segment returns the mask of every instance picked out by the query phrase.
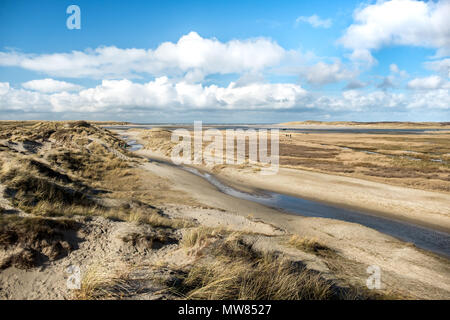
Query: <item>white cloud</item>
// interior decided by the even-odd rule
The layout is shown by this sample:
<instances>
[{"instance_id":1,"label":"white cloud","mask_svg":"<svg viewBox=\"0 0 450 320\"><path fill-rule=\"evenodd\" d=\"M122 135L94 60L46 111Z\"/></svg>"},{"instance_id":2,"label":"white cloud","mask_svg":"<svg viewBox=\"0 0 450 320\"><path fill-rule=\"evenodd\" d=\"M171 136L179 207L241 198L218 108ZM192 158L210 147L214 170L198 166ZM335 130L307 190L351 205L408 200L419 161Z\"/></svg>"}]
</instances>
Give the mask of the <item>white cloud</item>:
<instances>
[{"instance_id":1,"label":"white cloud","mask_svg":"<svg viewBox=\"0 0 450 320\"><path fill-rule=\"evenodd\" d=\"M356 111L363 112L363 111L376 110L382 108L388 108L397 109L406 107L408 100L406 96L402 94L389 93L384 91L376 91L368 93L361 92L357 90L348 90L343 92L340 97L322 97L318 99L316 103L319 108L323 109Z\"/></svg>"},{"instance_id":2,"label":"white cloud","mask_svg":"<svg viewBox=\"0 0 450 320\"><path fill-rule=\"evenodd\" d=\"M395 83L395 77L391 75L390 75L383 78L382 82L377 85L377 88L384 89L394 88L396 86Z\"/></svg>"},{"instance_id":3,"label":"white cloud","mask_svg":"<svg viewBox=\"0 0 450 320\"><path fill-rule=\"evenodd\" d=\"M445 110L450 110L450 90L446 89L439 89L437 90L433 90L417 93L411 97L411 101L408 108L423 109L429 108L440 109ZM447 112L447 117L442 119L448 119L448 111Z\"/></svg>"},{"instance_id":4,"label":"white cloud","mask_svg":"<svg viewBox=\"0 0 450 320\"><path fill-rule=\"evenodd\" d=\"M81 86L63 81L59 81L49 78L45 78L47 79L33 80L26 82L21 84L23 88L42 92L47 93L51 93L65 91L76 91L82 89Z\"/></svg>"},{"instance_id":5,"label":"white cloud","mask_svg":"<svg viewBox=\"0 0 450 320\"><path fill-rule=\"evenodd\" d=\"M50 111L49 109L47 95L37 92L27 91L29 90L17 89L11 88L9 82L0 82L0 112L3 111L9 112L12 111L18 111L22 113L35 111L38 112L46 112Z\"/></svg>"},{"instance_id":6,"label":"white cloud","mask_svg":"<svg viewBox=\"0 0 450 320\"><path fill-rule=\"evenodd\" d=\"M352 90L344 91L340 97L329 97L323 96L314 101L314 106L320 109L341 111L343 110L365 112L376 111L382 109L389 109L393 111L407 111L413 109L426 111L427 110L450 110L450 90L439 89L438 90L420 91L412 95L408 95L401 93L394 93L383 91L375 91L368 93L361 92L357 90Z\"/></svg>"},{"instance_id":7,"label":"white cloud","mask_svg":"<svg viewBox=\"0 0 450 320\"><path fill-rule=\"evenodd\" d=\"M181 37L177 43L165 42L159 45L155 50L149 49L121 49L113 46L66 53L43 54L39 55L14 52L0 52L0 66L14 66L58 77L75 78L89 77L98 79L137 76L141 74L182 76L186 74L196 80L202 79L204 75L234 73L257 72L269 67L278 65L281 60L285 55L286 51L270 39L260 38L245 40L234 40L224 43L214 38L210 39L202 38L195 31Z\"/></svg>"},{"instance_id":8,"label":"white cloud","mask_svg":"<svg viewBox=\"0 0 450 320\"><path fill-rule=\"evenodd\" d=\"M354 23L348 28L343 36L338 42L347 48L353 50L351 57L356 60L362 60L373 63L373 58L370 51L379 49L385 46L396 45L404 45L417 46L437 49L437 55L440 56L450 54L450 19L448 19L450 8L450 0L442 0L438 2L428 1L428 2L409 0L392 0L390 1L379 1L356 10L354 14Z\"/></svg>"},{"instance_id":9,"label":"white cloud","mask_svg":"<svg viewBox=\"0 0 450 320\"><path fill-rule=\"evenodd\" d=\"M398 75L402 77L407 77L408 75L407 71L401 70L400 69L396 64L392 64L391 63L390 68L391 73Z\"/></svg>"},{"instance_id":10,"label":"white cloud","mask_svg":"<svg viewBox=\"0 0 450 320\"><path fill-rule=\"evenodd\" d=\"M93 88L85 89L75 93L64 92L49 94L36 92L20 89L10 89L8 83L1 83L0 88L0 110L14 109L28 111L31 106L38 109L45 108L49 112L100 112L113 113L125 110L132 111L137 109L156 110L188 111L195 110L276 110L294 108L307 95L306 91L296 84L251 84L243 86L236 86L233 82L226 87L219 87L215 85L206 86L184 82L173 83L166 77L161 77L143 84L133 82L129 80L103 80L101 84Z\"/></svg>"},{"instance_id":11,"label":"white cloud","mask_svg":"<svg viewBox=\"0 0 450 320\"><path fill-rule=\"evenodd\" d=\"M414 108L421 110L434 109L450 110L450 97L449 90L444 89L426 90L419 90L411 94L394 93L383 91L365 92L358 90L348 90L343 92L341 96L328 96L311 93L294 84L271 84L255 83L239 86L233 83L225 87L221 87L214 85L207 86L185 82L172 82L166 77L161 77L146 83L136 83L129 80L104 80L96 87L73 92L46 93L13 88L7 83L0 83L0 111L9 114L15 111L22 113L61 113L65 114L78 113L101 113L106 117L116 116L122 114L131 114L151 112L174 112L180 115L194 111L205 112L209 114L222 111L263 111L268 112L306 110L329 112L340 112L344 111L359 112L369 112L387 108L398 111Z\"/></svg>"},{"instance_id":12,"label":"white cloud","mask_svg":"<svg viewBox=\"0 0 450 320\"><path fill-rule=\"evenodd\" d=\"M408 88L416 90L423 90L446 89L450 89L450 82L445 80L438 76L434 75L432 76L420 78L416 78L408 82Z\"/></svg>"},{"instance_id":13,"label":"white cloud","mask_svg":"<svg viewBox=\"0 0 450 320\"><path fill-rule=\"evenodd\" d=\"M424 64L426 68L436 71L442 74L446 77L450 77L450 58L448 58L446 59L434 61L425 62Z\"/></svg>"},{"instance_id":14,"label":"white cloud","mask_svg":"<svg viewBox=\"0 0 450 320\"><path fill-rule=\"evenodd\" d=\"M344 80L348 80L353 78L358 74L354 71L351 71L345 68L340 61L336 61L331 64L320 62L312 66L308 67L303 70L302 75L306 78L309 83L314 84L324 85L325 84L338 82Z\"/></svg>"},{"instance_id":15,"label":"white cloud","mask_svg":"<svg viewBox=\"0 0 450 320\"><path fill-rule=\"evenodd\" d=\"M368 86L368 83L361 81L357 79L351 81L345 86L345 90L350 90L364 88L364 87Z\"/></svg>"},{"instance_id":16,"label":"white cloud","mask_svg":"<svg viewBox=\"0 0 450 320\"><path fill-rule=\"evenodd\" d=\"M10 86L8 82L0 82L0 95L4 95L4 94L8 93L8 92L10 88Z\"/></svg>"},{"instance_id":17,"label":"white cloud","mask_svg":"<svg viewBox=\"0 0 450 320\"><path fill-rule=\"evenodd\" d=\"M330 19L322 19L318 16L315 14L309 17L305 16L301 16L296 19L296 24L300 23L301 22L305 22L309 24L315 28L330 28L332 25L332 20Z\"/></svg>"},{"instance_id":18,"label":"white cloud","mask_svg":"<svg viewBox=\"0 0 450 320\"><path fill-rule=\"evenodd\" d=\"M390 64L389 68L391 73L388 75L383 77L381 82L375 86L377 87L377 88L385 90L398 87L398 83L401 78L405 78L408 77L408 73L406 71L402 70L395 64Z\"/></svg>"},{"instance_id":19,"label":"white cloud","mask_svg":"<svg viewBox=\"0 0 450 320\"><path fill-rule=\"evenodd\" d=\"M350 54L349 58L355 62L356 63L362 63L367 65L367 67L370 67L377 64L377 60L373 57L370 51L366 49L354 49L352 53Z\"/></svg>"},{"instance_id":20,"label":"white cloud","mask_svg":"<svg viewBox=\"0 0 450 320\"><path fill-rule=\"evenodd\" d=\"M398 73L400 70L396 64L391 64L390 67L390 71L394 73Z\"/></svg>"}]
</instances>

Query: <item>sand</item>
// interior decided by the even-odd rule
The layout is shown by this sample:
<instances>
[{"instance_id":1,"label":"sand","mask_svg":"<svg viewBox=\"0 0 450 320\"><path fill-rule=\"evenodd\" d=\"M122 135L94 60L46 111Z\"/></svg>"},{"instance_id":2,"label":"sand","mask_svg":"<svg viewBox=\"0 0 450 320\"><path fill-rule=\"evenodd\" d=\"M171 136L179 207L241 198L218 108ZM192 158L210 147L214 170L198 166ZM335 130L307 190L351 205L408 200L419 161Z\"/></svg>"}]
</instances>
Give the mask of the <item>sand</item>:
<instances>
[{"instance_id":1,"label":"sand","mask_svg":"<svg viewBox=\"0 0 450 320\"><path fill-rule=\"evenodd\" d=\"M279 253L303 264L309 269L318 271L326 278L364 285L368 275L366 268L373 265L380 266L382 287L386 292L399 292L410 298L425 299L450 299L450 264L448 259L430 253L361 225L331 219L311 218L287 214L252 202L228 196L203 179L186 171L156 160L164 157L147 150L135 152L147 159L140 164L140 169L148 173L141 177L154 187L156 176L159 184L169 185L170 190L161 191L177 194L174 201L159 206L166 216L176 218L181 217L195 222L202 226L223 228L249 233L254 248L263 251ZM168 244L157 250L151 250L144 245L132 245L122 240L131 234L150 234L155 231L150 226L129 222L116 221L100 217L89 219L74 217L83 222L83 228L77 232L78 248L65 257L42 266L26 271L12 267L0 272L0 299L73 299L73 293L66 285L68 274L65 269L72 264L80 267L83 274L100 264L106 271L123 270L131 272L131 279L139 279L140 291L132 295L132 299L169 299L174 297L160 290L159 284L151 279L156 271L151 266L172 265L178 268L191 263L195 257L177 244ZM388 186L351 178L298 171L293 172L281 170L278 178L274 176L264 184L259 175L236 168L226 168L218 175L234 186L251 191L256 187L308 197L332 203L345 202L347 206L352 200L356 204L365 201L364 206L371 206L379 213L389 213L386 206L376 204L380 201L394 206L401 205L408 210L417 198L424 213L433 217L433 224L448 219L448 213L440 211L439 207L447 203L445 196L434 193L418 194L417 190L402 188L383 193ZM320 256L289 247L285 244L292 234L317 239L336 253L331 256ZM405 213L398 210L398 218L420 220L420 212ZM184 228L172 232L171 236L178 240L183 238ZM157 272L170 277L171 268L158 268ZM434 198L426 198L431 195L442 202L433 208ZM334 183L338 191L332 192L327 183ZM126 132L129 137L134 132ZM133 137L138 138L136 131Z\"/></svg>"},{"instance_id":2,"label":"sand","mask_svg":"<svg viewBox=\"0 0 450 320\"><path fill-rule=\"evenodd\" d=\"M275 175L262 175L248 167L222 166L219 170L201 165L197 167L210 172L234 187L249 192L261 189L317 201L348 208L361 209L366 212L394 219L413 223L450 233L450 194L416 189L357 178L281 167ZM161 159L170 162L170 158L161 152L145 149L138 152L139 154ZM144 144L146 142L140 139L140 131L128 130L127 135ZM204 198L215 198L209 195ZM154 173L158 174L159 167ZM184 181L185 177L179 180Z\"/></svg>"},{"instance_id":3,"label":"sand","mask_svg":"<svg viewBox=\"0 0 450 320\"><path fill-rule=\"evenodd\" d=\"M210 212L209 220L223 219L223 211L244 217L248 216L291 234L316 238L338 252L342 259L332 261L338 265L337 270L333 270L334 275L352 281L363 281L366 276L366 268L371 265L376 265L380 267L383 273L384 288L406 292L414 297L429 298L433 297L450 298L450 265L448 259L426 252L394 238L358 224L322 218L308 218L286 214L249 201L235 198L222 193L213 186L203 179L185 171L163 163L151 162L144 165L145 169L168 179L173 182L173 187L195 198L204 204L221 210ZM322 272L330 272L320 263L320 259L310 257L310 266L316 267ZM142 149L138 154L154 159L158 155ZM260 244L267 247L277 248L276 243L265 240ZM180 215L184 212L181 208ZM241 176L241 180L247 176Z\"/></svg>"},{"instance_id":4,"label":"sand","mask_svg":"<svg viewBox=\"0 0 450 320\"><path fill-rule=\"evenodd\" d=\"M275 175L262 176L248 169L226 168L219 173L219 177L232 181L236 181L238 189L240 184L244 184L248 187L258 188L340 206L357 209L363 209L363 211L417 224L450 233L450 195L441 193L389 185L360 179L286 168L280 168L279 172Z\"/></svg>"}]
</instances>

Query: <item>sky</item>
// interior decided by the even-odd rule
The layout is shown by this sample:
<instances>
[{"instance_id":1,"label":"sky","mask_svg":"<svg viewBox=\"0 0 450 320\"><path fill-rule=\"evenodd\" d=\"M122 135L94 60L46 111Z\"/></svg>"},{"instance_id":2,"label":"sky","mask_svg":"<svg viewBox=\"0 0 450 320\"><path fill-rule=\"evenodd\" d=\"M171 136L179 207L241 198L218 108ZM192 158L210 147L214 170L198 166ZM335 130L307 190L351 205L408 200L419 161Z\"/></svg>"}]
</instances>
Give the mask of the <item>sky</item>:
<instances>
[{"instance_id":1,"label":"sky","mask_svg":"<svg viewBox=\"0 0 450 320\"><path fill-rule=\"evenodd\" d=\"M225 1L55 0L0 0L0 120L20 119L61 120L75 119L128 121L146 123L189 123L196 120L212 123L271 123L308 120L339 121L450 121L450 0L430 1L400 0L378 1L300 1L232 1ZM76 5L79 11L69 10L71 5Z\"/></svg>"}]
</instances>

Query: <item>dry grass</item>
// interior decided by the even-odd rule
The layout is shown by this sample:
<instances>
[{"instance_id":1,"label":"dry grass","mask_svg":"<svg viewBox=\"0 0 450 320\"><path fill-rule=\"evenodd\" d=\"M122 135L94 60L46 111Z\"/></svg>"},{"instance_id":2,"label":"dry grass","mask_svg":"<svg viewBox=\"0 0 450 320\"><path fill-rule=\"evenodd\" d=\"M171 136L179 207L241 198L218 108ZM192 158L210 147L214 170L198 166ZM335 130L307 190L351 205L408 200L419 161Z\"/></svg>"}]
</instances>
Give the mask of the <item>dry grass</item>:
<instances>
[{"instance_id":1,"label":"dry grass","mask_svg":"<svg viewBox=\"0 0 450 320\"><path fill-rule=\"evenodd\" d=\"M320 253L333 251L331 249L321 243L316 239L315 238L301 237L297 235L292 235L288 241L287 240L287 244L300 250L313 253Z\"/></svg>"},{"instance_id":2,"label":"dry grass","mask_svg":"<svg viewBox=\"0 0 450 320\"><path fill-rule=\"evenodd\" d=\"M18 242L22 244L32 244L38 240L47 240L61 237L61 231L71 230L75 230L79 228L79 223L73 221L68 219L58 219L58 220L36 217L19 217L14 215L8 216L1 215L0 218L0 246L5 247L15 244Z\"/></svg>"},{"instance_id":3,"label":"dry grass","mask_svg":"<svg viewBox=\"0 0 450 320\"><path fill-rule=\"evenodd\" d=\"M122 241L130 244L134 247L139 247L145 249L159 249L166 245L178 243L177 239L174 238L172 233L167 231L164 229L157 229L153 232L145 233L135 233L127 234L126 236L122 237Z\"/></svg>"},{"instance_id":4,"label":"dry grass","mask_svg":"<svg viewBox=\"0 0 450 320\"><path fill-rule=\"evenodd\" d=\"M340 288L330 281L323 279L319 273L305 269L303 265L270 253L263 254L254 250L251 245L245 242L240 234L232 233L225 237L221 237L210 243L209 248L209 253L195 263L178 285L171 289L182 298L203 300L207 299L228 300L232 299L253 300L294 300L349 299L377 298L366 291L360 291L352 287L346 288ZM186 240L188 245L194 245L202 243L199 239L206 239L215 234L210 230L196 230L197 232L190 234Z\"/></svg>"},{"instance_id":5,"label":"dry grass","mask_svg":"<svg viewBox=\"0 0 450 320\"><path fill-rule=\"evenodd\" d=\"M214 238L218 238L219 236L223 236L225 230L218 228L213 228L201 226L199 227L188 230L181 241L181 245L186 248L191 248L197 246L202 246L209 240Z\"/></svg>"},{"instance_id":6,"label":"dry grass","mask_svg":"<svg viewBox=\"0 0 450 320\"><path fill-rule=\"evenodd\" d=\"M156 212L145 212L141 210L131 210L131 212L126 216L125 220L129 222L141 223L148 224L154 227L159 227L176 229L193 227L195 224L192 222L184 219L172 218L167 217L160 214Z\"/></svg>"},{"instance_id":7,"label":"dry grass","mask_svg":"<svg viewBox=\"0 0 450 320\"><path fill-rule=\"evenodd\" d=\"M5 194L11 201L13 205L27 212L40 215L88 215L92 214L113 215L108 208L104 208L98 201L101 194L108 192L94 187L95 182L99 182L102 187L109 188L103 181L106 176L122 177L129 175L132 162L126 159L127 152L124 148L124 142L108 131L82 121L74 122L20 122L8 123L2 137L8 139L0 154L0 182L6 186ZM23 141L30 141L34 147L26 149ZM26 151L17 152L23 147Z\"/></svg>"},{"instance_id":8,"label":"dry grass","mask_svg":"<svg viewBox=\"0 0 450 320\"><path fill-rule=\"evenodd\" d=\"M109 266L93 265L85 272L81 281L81 288L74 291L74 295L73 298L79 300L89 300L112 299L119 299L136 294L136 286L134 286L130 280L130 268L127 266L119 266L113 267Z\"/></svg>"},{"instance_id":9,"label":"dry grass","mask_svg":"<svg viewBox=\"0 0 450 320\"><path fill-rule=\"evenodd\" d=\"M43 177L35 176L29 173L23 172L15 172L13 178L9 180L1 179L7 186L6 193L12 196L13 203L20 204L21 208L28 209L33 208L38 202L43 201L50 202L56 204L86 206L94 206L96 202L90 199L87 194L70 187L62 185Z\"/></svg>"},{"instance_id":10,"label":"dry grass","mask_svg":"<svg viewBox=\"0 0 450 320\"><path fill-rule=\"evenodd\" d=\"M266 256L251 262L244 259L219 260L212 263L195 265L190 271L183 285L191 289L187 293L185 298L207 300L213 299L224 300L234 299L247 300L291 300L314 299L327 299L333 296L330 284L321 279L320 275L305 271L300 271L290 262L280 260L271 256Z\"/></svg>"},{"instance_id":11,"label":"dry grass","mask_svg":"<svg viewBox=\"0 0 450 320\"><path fill-rule=\"evenodd\" d=\"M11 266L26 269L34 267L46 260L54 260L66 256L73 248L73 244L66 239L65 233L69 231L75 231L80 228L80 224L68 219L60 219L56 220L52 219L32 217L20 217L13 215L4 216L0 215L0 248L4 250L15 248L21 249L11 255L1 263L0 268L5 268Z\"/></svg>"},{"instance_id":12,"label":"dry grass","mask_svg":"<svg viewBox=\"0 0 450 320\"><path fill-rule=\"evenodd\" d=\"M102 207L95 205L91 206L82 206L70 204L68 205L62 203L54 202L49 202L45 200L39 202L34 206L30 212L36 215L41 216L45 216L54 217L63 216L70 217L83 215L82 216L100 215L106 217L114 217L118 216L115 210L108 210ZM23 205L19 205L20 207L24 207Z\"/></svg>"}]
</instances>

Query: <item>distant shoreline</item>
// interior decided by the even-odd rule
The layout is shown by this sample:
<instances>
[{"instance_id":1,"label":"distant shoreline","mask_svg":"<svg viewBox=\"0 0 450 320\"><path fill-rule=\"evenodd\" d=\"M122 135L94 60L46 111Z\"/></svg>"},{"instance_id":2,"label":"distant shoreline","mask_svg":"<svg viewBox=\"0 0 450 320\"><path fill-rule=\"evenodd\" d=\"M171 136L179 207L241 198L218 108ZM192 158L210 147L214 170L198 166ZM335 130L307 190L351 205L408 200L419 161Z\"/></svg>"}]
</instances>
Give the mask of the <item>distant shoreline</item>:
<instances>
[{"instance_id":1,"label":"distant shoreline","mask_svg":"<svg viewBox=\"0 0 450 320\"><path fill-rule=\"evenodd\" d=\"M283 126L292 126L296 127L301 126L305 126L309 127L313 126L317 126L324 127L322 126L345 127L372 128L382 128L403 129L401 128L410 129L414 128L427 129L450 129L450 122L398 122L394 121L372 122L366 122L344 121L314 121L311 120L307 121L296 121L281 123L278 125Z\"/></svg>"}]
</instances>

